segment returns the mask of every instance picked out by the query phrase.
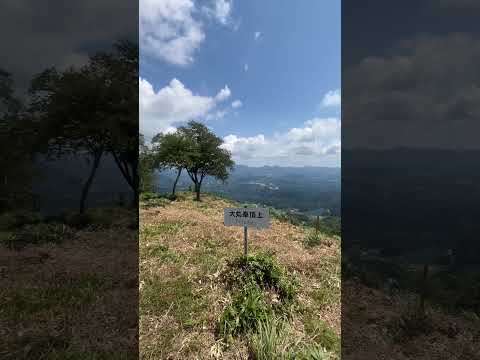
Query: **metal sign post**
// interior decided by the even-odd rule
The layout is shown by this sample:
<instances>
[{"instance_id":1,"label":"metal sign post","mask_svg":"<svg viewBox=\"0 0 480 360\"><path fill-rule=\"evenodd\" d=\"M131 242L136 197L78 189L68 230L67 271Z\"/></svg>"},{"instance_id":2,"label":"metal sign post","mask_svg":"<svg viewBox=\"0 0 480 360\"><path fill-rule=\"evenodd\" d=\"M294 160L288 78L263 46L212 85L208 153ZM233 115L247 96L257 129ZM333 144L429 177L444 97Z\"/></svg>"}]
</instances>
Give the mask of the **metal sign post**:
<instances>
[{"instance_id":1,"label":"metal sign post","mask_svg":"<svg viewBox=\"0 0 480 360\"><path fill-rule=\"evenodd\" d=\"M268 209L264 208L243 208L224 208L224 226L243 226L244 230L244 256L246 257L248 254L248 227L265 228L269 228L269 218Z\"/></svg>"},{"instance_id":2,"label":"metal sign post","mask_svg":"<svg viewBox=\"0 0 480 360\"><path fill-rule=\"evenodd\" d=\"M244 256L247 257L248 253L248 226L246 225L244 225Z\"/></svg>"}]
</instances>

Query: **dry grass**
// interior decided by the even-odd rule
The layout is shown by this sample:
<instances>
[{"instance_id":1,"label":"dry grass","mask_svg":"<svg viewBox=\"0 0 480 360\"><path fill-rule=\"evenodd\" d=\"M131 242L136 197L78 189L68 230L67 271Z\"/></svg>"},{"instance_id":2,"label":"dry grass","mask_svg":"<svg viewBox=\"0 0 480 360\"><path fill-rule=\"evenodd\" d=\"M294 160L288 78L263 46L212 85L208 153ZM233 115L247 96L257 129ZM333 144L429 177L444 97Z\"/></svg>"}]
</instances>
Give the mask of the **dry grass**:
<instances>
[{"instance_id":1,"label":"dry grass","mask_svg":"<svg viewBox=\"0 0 480 360\"><path fill-rule=\"evenodd\" d=\"M204 194L201 202L191 201L192 194L184 193L177 200L162 207L140 207L140 355L144 359L248 359L246 339L236 339L228 348L216 334L217 321L225 307L230 302L229 294L218 277L227 260L243 254L243 229L223 226L223 208L232 206L232 202ZM301 311L294 314L291 325L299 338L309 336L304 327L305 321L322 321L340 337L340 243L338 239L330 242L330 246L305 247L306 229L272 219L270 228L263 230L249 230L249 253L270 252L290 271L296 273L300 281L299 300ZM318 294L326 289L326 298Z\"/></svg>"},{"instance_id":2,"label":"dry grass","mask_svg":"<svg viewBox=\"0 0 480 360\"><path fill-rule=\"evenodd\" d=\"M344 336L342 352L347 358L364 359L388 359L401 360L405 359L467 360L480 358L480 321L477 317L467 314L450 314L437 308L428 308L425 324L420 324L419 329L410 328L403 331L399 326L401 322L418 304L418 298L411 294L401 294L394 296L389 296L380 290L369 288L355 280L345 280L342 285L342 299L348 306L344 307L342 327ZM412 323L410 327L416 324Z\"/></svg>"},{"instance_id":3,"label":"dry grass","mask_svg":"<svg viewBox=\"0 0 480 360\"><path fill-rule=\"evenodd\" d=\"M21 250L11 250L0 246L0 359L86 359L103 358L122 359L135 358L137 343L137 298L137 232L131 224L136 212L127 211L122 218L116 218L115 226L73 231L71 237L58 244L46 243L39 245L27 245Z\"/></svg>"}]
</instances>

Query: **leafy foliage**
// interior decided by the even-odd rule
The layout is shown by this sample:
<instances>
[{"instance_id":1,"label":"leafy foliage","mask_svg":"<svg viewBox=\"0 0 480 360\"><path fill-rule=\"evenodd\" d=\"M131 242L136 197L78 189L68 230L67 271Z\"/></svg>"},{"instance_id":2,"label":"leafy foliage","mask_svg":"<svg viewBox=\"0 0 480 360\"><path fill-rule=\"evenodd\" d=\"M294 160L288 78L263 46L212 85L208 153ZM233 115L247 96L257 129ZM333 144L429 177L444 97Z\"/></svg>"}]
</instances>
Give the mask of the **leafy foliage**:
<instances>
[{"instance_id":1,"label":"leafy foliage","mask_svg":"<svg viewBox=\"0 0 480 360\"><path fill-rule=\"evenodd\" d=\"M256 328L258 320L263 320L270 314L288 315L298 290L298 281L294 276L288 275L285 270L274 260L273 256L260 254L237 258L228 263L222 275L227 287L233 292L233 301L225 310L220 320L220 333L227 338Z\"/></svg>"},{"instance_id":2,"label":"leafy foliage","mask_svg":"<svg viewBox=\"0 0 480 360\"><path fill-rule=\"evenodd\" d=\"M60 72L53 68L45 70L33 79L30 90L31 100L29 111L40 125L39 137L44 150L50 157L61 156L66 153L85 153L92 161L92 168L83 188L79 212L84 212L86 197L102 157L108 152L112 155L120 171L137 196L138 190L138 127L137 123L138 113L138 46L129 42L117 42L112 53L99 53L91 57L89 63L78 69L70 68Z\"/></svg>"},{"instance_id":3,"label":"leafy foliage","mask_svg":"<svg viewBox=\"0 0 480 360\"><path fill-rule=\"evenodd\" d=\"M227 339L231 337L255 328L257 324L257 321L265 320L271 311L265 299L265 296L258 286L251 284L242 291L235 294L231 304L227 306L220 318L219 323L219 331L222 336Z\"/></svg>"},{"instance_id":4,"label":"leafy foliage","mask_svg":"<svg viewBox=\"0 0 480 360\"><path fill-rule=\"evenodd\" d=\"M222 148L223 140L217 136L204 125L198 122L190 121L187 126L180 127L177 131L181 139L185 139L187 148L182 159L185 168L189 176L195 185L196 199L200 201L200 193L202 182L206 176L212 176L222 181L226 181L229 175L228 170L233 168L234 163L231 157L230 152Z\"/></svg>"},{"instance_id":5,"label":"leafy foliage","mask_svg":"<svg viewBox=\"0 0 480 360\"><path fill-rule=\"evenodd\" d=\"M279 296L281 301L292 301L294 298L298 289L298 280L293 276L287 275L286 270L276 261L272 255L264 254L259 254L255 255L250 255L246 257L240 257L236 258L227 264L227 267L223 274L225 282L230 289L243 290L247 289L253 284L258 285L261 289L269 291L275 291Z\"/></svg>"}]
</instances>

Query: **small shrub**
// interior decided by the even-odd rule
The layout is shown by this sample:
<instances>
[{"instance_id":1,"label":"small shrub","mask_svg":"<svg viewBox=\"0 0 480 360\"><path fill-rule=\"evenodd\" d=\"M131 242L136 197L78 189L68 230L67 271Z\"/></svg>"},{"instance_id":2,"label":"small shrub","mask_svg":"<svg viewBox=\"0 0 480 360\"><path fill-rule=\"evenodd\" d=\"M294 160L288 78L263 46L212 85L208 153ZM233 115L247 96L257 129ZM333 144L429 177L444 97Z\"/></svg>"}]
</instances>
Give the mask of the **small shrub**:
<instances>
[{"instance_id":1,"label":"small shrub","mask_svg":"<svg viewBox=\"0 0 480 360\"><path fill-rule=\"evenodd\" d=\"M240 289L250 286L250 284L256 284L264 290L272 290L278 293L282 301L292 301L297 293L298 287L298 280L293 276L288 276L284 268L276 261L272 255L264 254L250 255L246 257L239 257L227 263L227 267L223 274L224 281L230 289Z\"/></svg>"},{"instance_id":2,"label":"small shrub","mask_svg":"<svg viewBox=\"0 0 480 360\"><path fill-rule=\"evenodd\" d=\"M231 304L227 306L220 318L219 323L219 332L227 340L234 336L256 328L258 321L264 321L271 311L266 303L264 294L258 287L252 285L244 291L240 292L235 295Z\"/></svg>"},{"instance_id":3,"label":"small shrub","mask_svg":"<svg viewBox=\"0 0 480 360\"><path fill-rule=\"evenodd\" d=\"M293 276L287 274L284 268L270 255L259 254L246 257L240 257L228 262L227 267L221 276L228 287L233 293L233 301L225 310L219 321L220 333L227 339L244 332L255 330L258 322L265 320L267 316L274 315L288 317L295 304L295 299L298 289L298 280Z\"/></svg>"}]
</instances>

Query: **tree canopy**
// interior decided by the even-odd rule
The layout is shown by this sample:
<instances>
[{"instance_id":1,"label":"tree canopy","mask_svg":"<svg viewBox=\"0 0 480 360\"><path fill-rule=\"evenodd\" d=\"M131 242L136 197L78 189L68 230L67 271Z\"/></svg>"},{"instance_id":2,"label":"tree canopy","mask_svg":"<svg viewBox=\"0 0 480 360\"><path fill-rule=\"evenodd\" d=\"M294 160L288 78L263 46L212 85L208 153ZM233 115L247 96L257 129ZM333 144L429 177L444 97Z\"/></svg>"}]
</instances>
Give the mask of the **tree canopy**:
<instances>
[{"instance_id":1,"label":"tree canopy","mask_svg":"<svg viewBox=\"0 0 480 360\"><path fill-rule=\"evenodd\" d=\"M46 145L46 150L49 155L61 156L66 153L85 153L93 160L91 171L82 191L80 212L84 211L86 195L94 177L102 156L108 152L112 155L121 173L134 192L135 203L138 199L138 45L128 42L119 42L114 45L114 51L109 53L98 53L90 58L89 63L80 68L70 68L60 72L53 68L46 70L33 79L30 92L32 98L30 111L41 123L41 137Z\"/></svg>"},{"instance_id":2,"label":"tree canopy","mask_svg":"<svg viewBox=\"0 0 480 360\"><path fill-rule=\"evenodd\" d=\"M203 181L206 176L211 176L225 182L229 175L229 170L233 169L234 162L229 151L221 147L223 140L217 136L204 125L195 121L191 121L185 126L179 127L177 130L178 136L183 137L187 142L186 148L184 154L184 167L195 186L196 199L200 201L200 192Z\"/></svg>"}]
</instances>

